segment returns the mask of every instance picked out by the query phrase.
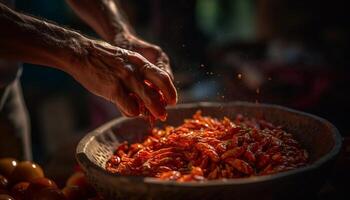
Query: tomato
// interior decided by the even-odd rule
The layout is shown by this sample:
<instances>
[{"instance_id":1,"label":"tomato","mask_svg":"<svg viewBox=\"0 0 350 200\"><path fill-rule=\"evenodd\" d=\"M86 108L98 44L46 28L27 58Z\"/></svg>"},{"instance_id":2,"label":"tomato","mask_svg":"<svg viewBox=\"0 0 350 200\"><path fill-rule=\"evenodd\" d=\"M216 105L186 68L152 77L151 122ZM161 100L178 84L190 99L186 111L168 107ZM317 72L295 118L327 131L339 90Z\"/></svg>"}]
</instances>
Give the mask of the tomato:
<instances>
[{"instance_id":1,"label":"tomato","mask_svg":"<svg viewBox=\"0 0 350 200\"><path fill-rule=\"evenodd\" d=\"M32 180L30 183L30 185L28 189L34 191L41 190L41 189L49 187L54 188L58 188L55 182L47 178L39 178Z\"/></svg>"},{"instance_id":2,"label":"tomato","mask_svg":"<svg viewBox=\"0 0 350 200\"><path fill-rule=\"evenodd\" d=\"M40 193L43 189L50 188L58 189L56 183L49 179L45 178L39 178L32 180L29 185L26 191L26 198L31 199L32 199L36 196L35 195Z\"/></svg>"},{"instance_id":3,"label":"tomato","mask_svg":"<svg viewBox=\"0 0 350 200\"><path fill-rule=\"evenodd\" d=\"M24 161L19 163L18 163L14 170L12 172L10 176L10 182L13 184L23 181L31 181L37 178L42 178L44 177L44 173L41 167L38 165L32 162L28 161Z\"/></svg>"},{"instance_id":4,"label":"tomato","mask_svg":"<svg viewBox=\"0 0 350 200\"><path fill-rule=\"evenodd\" d=\"M17 165L17 160L16 160L12 158L3 158L1 159L0 160L0 174L1 174L6 177L8 178L14 169Z\"/></svg>"}]
</instances>

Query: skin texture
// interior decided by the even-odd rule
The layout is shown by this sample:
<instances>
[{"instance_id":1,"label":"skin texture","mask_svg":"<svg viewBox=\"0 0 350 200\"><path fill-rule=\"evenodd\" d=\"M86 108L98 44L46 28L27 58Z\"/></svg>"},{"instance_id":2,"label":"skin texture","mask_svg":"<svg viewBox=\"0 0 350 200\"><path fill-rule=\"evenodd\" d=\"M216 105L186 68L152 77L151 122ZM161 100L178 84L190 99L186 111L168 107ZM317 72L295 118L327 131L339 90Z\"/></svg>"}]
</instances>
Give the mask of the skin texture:
<instances>
[{"instance_id":1,"label":"skin texture","mask_svg":"<svg viewBox=\"0 0 350 200\"><path fill-rule=\"evenodd\" d=\"M140 54L136 52L114 46L109 43L91 39L84 36L74 31L63 28L54 24L19 13L12 10L0 3L0 27L7 27L0 32L0 58L8 60L13 60L53 67L65 71L73 77L82 85L87 89L94 94L102 97L116 104L120 111L127 116L135 116L139 115L139 106L137 101L131 94L136 94L154 117L164 120L166 115L165 107L161 106L158 89L162 92L167 104L175 104L177 100L177 94L170 75L162 68L158 67L151 62L155 60L149 60ZM93 22L95 15L105 16L101 9L94 12L92 8L91 18L81 17L93 26L98 26L98 24L108 24L103 22L103 17L96 19L101 19L100 23ZM107 38L103 31L107 25L101 25L101 29L95 29L103 38ZM149 87L145 84L145 80L151 82L157 89ZM124 29L115 28L113 34L120 33ZM78 4L86 6L87 1ZM90 2L107 2L103 0ZM92 3L88 5L94 7ZM114 10L113 6L109 9Z\"/></svg>"},{"instance_id":2,"label":"skin texture","mask_svg":"<svg viewBox=\"0 0 350 200\"><path fill-rule=\"evenodd\" d=\"M164 70L173 78L173 74L172 73L168 56L164 52L160 47L149 43L141 39L135 35L133 30L130 27L124 16L123 16L116 0L66 0L71 7L77 14L77 15L94 29L102 38L110 43L119 47L140 53L144 57L153 64L160 68Z\"/></svg>"}]
</instances>

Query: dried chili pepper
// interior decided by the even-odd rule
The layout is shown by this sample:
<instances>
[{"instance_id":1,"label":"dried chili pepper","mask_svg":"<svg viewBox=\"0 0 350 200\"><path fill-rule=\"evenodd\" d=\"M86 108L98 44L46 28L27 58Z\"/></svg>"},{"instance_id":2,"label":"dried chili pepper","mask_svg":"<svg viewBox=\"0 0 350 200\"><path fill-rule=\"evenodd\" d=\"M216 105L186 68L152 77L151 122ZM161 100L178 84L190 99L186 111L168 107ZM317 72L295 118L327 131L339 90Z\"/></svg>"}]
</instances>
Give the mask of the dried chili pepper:
<instances>
[{"instance_id":1,"label":"dried chili pepper","mask_svg":"<svg viewBox=\"0 0 350 200\"><path fill-rule=\"evenodd\" d=\"M140 116L147 120L148 120L149 123L151 128L153 128L156 120L158 119L146 108L146 107L144 103L139 96L134 93L130 93L129 96L133 98L137 101L139 109ZM158 106L165 108L167 104L164 96L161 90L160 90L151 82L147 80L144 80L144 82L145 86L151 88L156 91L157 91L156 95L160 102L160 105ZM167 113L166 112L164 118L163 118L159 120L165 121L167 117Z\"/></svg>"},{"instance_id":2,"label":"dried chili pepper","mask_svg":"<svg viewBox=\"0 0 350 200\"><path fill-rule=\"evenodd\" d=\"M260 119L248 118L238 115L233 121L226 117L221 120L209 117L202 116L199 110L194 115L192 119L185 119L183 124L177 127L168 126L163 129L153 128L150 135L148 136L140 143L129 144L125 142L119 145L116 149L114 155L110 158L106 164L106 169L111 172L123 175L150 176L165 180L170 180L182 182L193 181L200 181L227 178L239 178L271 174L293 169L307 165L308 159L308 154L293 137L292 134L286 132L281 127Z\"/></svg>"}]
</instances>

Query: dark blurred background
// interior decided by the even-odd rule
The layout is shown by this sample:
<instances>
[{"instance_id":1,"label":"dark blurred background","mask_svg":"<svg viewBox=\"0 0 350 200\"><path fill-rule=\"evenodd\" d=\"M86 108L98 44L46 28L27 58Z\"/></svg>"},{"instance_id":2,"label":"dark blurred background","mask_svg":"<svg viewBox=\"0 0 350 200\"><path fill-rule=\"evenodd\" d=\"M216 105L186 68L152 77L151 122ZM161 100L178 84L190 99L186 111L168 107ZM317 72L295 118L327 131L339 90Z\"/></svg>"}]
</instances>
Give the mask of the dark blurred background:
<instances>
[{"instance_id":1,"label":"dark blurred background","mask_svg":"<svg viewBox=\"0 0 350 200\"><path fill-rule=\"evenodd\" d=\"M337 126L343 136L350 136L350 129L347 115L350 110L349 46L349 10L344 1L331 1L259 0L179 0L175 1L159 0L121 0L123 10L139 36L162 47L170 57L181 102L204 101L233 101L240 100L256 102L279 104L318 115L331 121ZM31 119L34 160L45 165L49 173L66 173L68 166L74 165L74 152L76 144L84 134L111 119L120 115L116 108L111 104L90 94L69 76L57 70L25 64L22 80L25 98ZM79 19L66 4L64 0L17 0L17 10L54 21L59 24L79 31L92 37L98 36Z\"/></svg>"}]
</instances>

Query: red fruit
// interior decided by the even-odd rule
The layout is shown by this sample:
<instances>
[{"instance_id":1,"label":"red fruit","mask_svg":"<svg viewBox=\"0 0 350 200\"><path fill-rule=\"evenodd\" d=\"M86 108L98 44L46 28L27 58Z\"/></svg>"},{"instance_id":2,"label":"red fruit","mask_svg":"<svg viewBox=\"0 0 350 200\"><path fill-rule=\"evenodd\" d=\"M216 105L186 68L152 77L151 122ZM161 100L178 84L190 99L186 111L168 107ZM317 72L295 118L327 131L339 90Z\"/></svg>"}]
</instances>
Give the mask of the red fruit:
<instances>
[{"instance_id":1,"label":"red fruit","mask_svg":"<svg viewBox=\"0 0 350 200\"><path fill-rule=\"evenodd\" d=\"M13 197L17 200L24 200L25 198L25 194L30 184L29 182L21 182L19 183L18 183L12 187L11 192Z\"/></svg>"},{"instance_id":2,"label":"red fruit","mask_svg":"<svg viewBox=\"0 0 350 200\"><path fill-rule=\"evenodd\" d=\"M43 189L48 188L58 189L56 183L49 179L45 178L37 178L30 182L30 183L25 193L27 199L33 199L35 195L40 193Z\"/></svg>"},{"instance_id":3,"label":"red fruit","mask_svg":"<svg viewBox=\"0 0 350 200\"><path fill-rule=\"evenodd\" d=\"M17 160L16 160L12 158L4 158L0 159L0 174L1 174L6 177L9 178L10 175L14 169L17 165Z\"/></svg>"},{"instance_id":4,"label":"red fruit","mask_svg":"<svg viewBox=\"0 0 350 200\"><path fill-rule=\"evenodd\" d=\"M28 189L35 191L36 190L40 190L44 188L50 187L54 188L58 188L55 182L47 178L38 178L31 181L31 182Z\"/></svg>"},{"instance_id":5,"label":"red fruit","mask_svg":"<svg viewBox=\"0 0 350 200\"><path fill-rule=\"evenodd\" d=\"M29 161L23 161L18 164L12 172L10 178L10 182L13 184L24 181L31 181L37 178L42 178L44 177L44 173L41 167L38 165Z\"/></svg>"}]
</instances>

